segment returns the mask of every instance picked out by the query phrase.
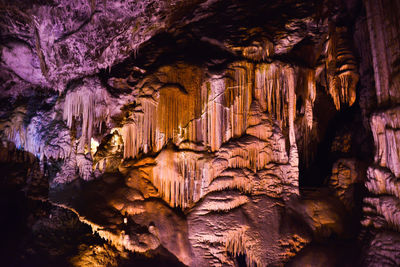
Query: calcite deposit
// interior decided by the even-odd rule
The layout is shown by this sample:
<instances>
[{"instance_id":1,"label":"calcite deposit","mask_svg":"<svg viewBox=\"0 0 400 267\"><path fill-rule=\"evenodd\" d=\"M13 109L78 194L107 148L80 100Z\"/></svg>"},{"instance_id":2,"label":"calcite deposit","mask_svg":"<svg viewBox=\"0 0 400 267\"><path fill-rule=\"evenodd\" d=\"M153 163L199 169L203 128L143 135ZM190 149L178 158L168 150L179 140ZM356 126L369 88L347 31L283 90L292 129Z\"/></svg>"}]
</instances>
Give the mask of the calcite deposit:
<instances>
[{"instance_id":1,"label":"calcite deposit","mask_svg":"<svg viewBox=\"0 0 400 267\"><path fill-rule=\"evenodd\" d=\"M168 0L19 0L0 2L0 184L3 195L0 200L5 215L1 225L7 246L2 257L7 266L39 265L110 266L398 266L400 262L400 162L399 3L388 0L261 1L211 0L172 1Z\"/></svg>"}]
</instances>

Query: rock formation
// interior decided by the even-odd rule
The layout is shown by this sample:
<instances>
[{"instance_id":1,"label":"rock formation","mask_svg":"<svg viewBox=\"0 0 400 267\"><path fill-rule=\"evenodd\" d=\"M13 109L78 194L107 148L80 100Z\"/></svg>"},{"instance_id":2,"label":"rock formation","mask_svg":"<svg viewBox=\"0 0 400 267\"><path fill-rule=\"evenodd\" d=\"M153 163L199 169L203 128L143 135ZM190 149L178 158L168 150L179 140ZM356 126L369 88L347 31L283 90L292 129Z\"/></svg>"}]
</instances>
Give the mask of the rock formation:
<instances>
[{"instance_id":1,"label":"rock formation","mask_svg":"<svg viewBox=\"0 0 400 267\"><path fill-rule=\"evenodd\" d=\"M13 220L18 221L28 235L46 237L58 233L65 239L65 231L71 231L73 240L48 239L57 249L44 258L44 244L25 238L8 249L18 251L18 255L5 253L7 265L27 265L33 258L39 265L70 264L77 266L124 266L129 264L171 266L339 266L398 266L400 262L400 186L400 109L398 3L390 0L258 1L196 1L144 0L140 1L84 0L0 1L0 77L2 82L0 92L0 167L5 195L32 207L15 206L15 211L6 210Z\"/></svg>"}]
</instances>

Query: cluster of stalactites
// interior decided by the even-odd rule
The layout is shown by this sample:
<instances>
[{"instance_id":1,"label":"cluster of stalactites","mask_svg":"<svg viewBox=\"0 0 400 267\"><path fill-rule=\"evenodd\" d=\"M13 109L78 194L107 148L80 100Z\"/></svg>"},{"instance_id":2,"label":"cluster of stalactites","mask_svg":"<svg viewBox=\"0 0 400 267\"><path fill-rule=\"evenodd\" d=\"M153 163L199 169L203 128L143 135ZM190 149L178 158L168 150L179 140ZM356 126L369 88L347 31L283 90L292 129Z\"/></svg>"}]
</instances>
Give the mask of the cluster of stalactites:
<instances>
[{"instance_id":1,"label":"cluster of stalactites","mask_svg":"<svg viewBox=\"0 0 400 267\"><path fill-rule=\"evenodd\" d=\"M169 140L173 140L174 143L178 143L181 138L183 129L188 123L192 119L194 119L194 114L196 107L195 100L196 102L196 94L190 94L175 86L170 86L165 88L163 87L159 92L159 98L157 110L157 128L165 137L165 141Z\"/></svg>"},{"instance_id":2,"label":"cluster of stalactites","mask_svg":"<svg viewBox=\"0 0 400 267\"><path fill-rule=\"evenodd\" d=\"M152 182L159 192L161 197L172 207L180 207L183 209L198 201L203 195L204 188L209 184L209 180L212 175L210 166L205 166L208 164L202 160L199 160L199 155L188 152L175 152L171 149L164 149L157 158L157 165L152 172Z\"/></svg>"},{"instance_id":3,"label":"cluster of stalactites","mask_svg":"<svg viewBox=\"0 0 400 267\"><path fill-rule=\"evenodd\" d=\"M260 103L262 107L267 113L271 114L280 122L282 126L289 126L289 138L291 146L295 145L294 122L296 115L296 92L295 94L296 81L295 72L293 68L289 66L280 64L259 64L256 69L255 76L255 97ZM314 96L315 100L315 90L310 90Z\"/></svg>"},{"instance_id":4,"label":"cluster of stalactites","mask_svg":"<svg viewBox=\"0 0 400 267\"><path fill-rule=\"evenodd\" d=\"M253 238L247 233L248 227L243 227L234 231L230 231L224 236L226 241L225 242L225 247L226 251L231 253L236 256L241 255L246 255L246 266L264 266L262 261L256 252L257 250L253 247L257 246L257 241ZM255 250L253 252L252 248Z\"/></svg>"},{"instance_id":5,"label":"cluster of stalactites","mask_svg":"<svg viewBox=\"0 0 400 267\"><path fill-rule=\"evenodd\" d=\"M264 146L265 146L265 143L259 142L254 142L249 144L245 147L241 147L240 145L230 147L230 148L225 152L229 154L228 165L231 168L247 168L251 169L255 172L259 170L264 169L267 164L272 160L273 155L268 153ZM224 149L223 153L226 151Z\"/></svg>"},{"instance_id":6,"label":"cluster of stalactites","mask_svg":"<svg viewBox=\"0 0 400 267\"><path fill-rule=\"evenodd\" d=\"M28 151L38 158L43 159L44 157L57 159L58 158L65 158L70 154L70 150L68 146L62 147L57 144L61 139L64 143L69 143L69 137L63 132L59 132L56 137L49 138L50 134L44 134L44 130L48 125L49 121L52 119L50 113L42 113L30 119L29 125L25 125L26 114L27 112L26 108L21 106L17 108L6 122L0 124L0 129L3 133L5 139L14 143L16 148Z\"/></svg>"},{"instance_id":7,"label":"cluster of stalactites","mask_svg":"<svg viewBox=\"0 0 400 267\"><path fill-rule=\"evenodd\" d=\"M226 78L212 78L201 87L201 95L204 100L202 104L202 113L200 117L190 122L185 130L184 138L191 141L200 142L205 146L210 147L212 151L218 150L222 144L226 142L233 137L239 137L246 131L248 118L252 97L252 69L249 63L243 62L239 62L234 65L228 71Z\"/></svg>"},{"instance_id":8,"label":"cluster of stalactites","mask_svg":"<svg viewBox=\"0 0 400 267\"><path fill-rule=\"evenodd\" d=\"M258 64L254 70L253 64L246 62L236 62L227 72L227 78L215 78L210 80L203 86L201 95L205 98L201 117L192 121L185 130L185 134L184 138L191 141L202 142L205 146L209 146L213 152L218 150L222 144L234 137L240 137L246 130L249 123L249 117L250 107L254 97L261 105L263 110L275 116L276 119L286 126L293 125L296 114L295 75L293 68L282 64ZM311 124L312 126L312 106L315 99L315 75L313 71L309 71L307 78L307 93L311 111L309 109Z\"/></svg>"},{"instance_id":9,"label":"cluster of stalactites","mask_svg":"<svg viewBox=\"0 0 400 267\"><path fill-rule=\"evenodd\" d=\"M151 151L158 152L169 141L175 144L179 144L185 134L185 129L190 121L200 114L201 104L201 100L199 87L202 74L197 68L186 65L182 66L178 65L173 67L167 66L160 68L156 74L143 80L140 89L140 94L136 101L136 106L122 130L122 134L125 146L124 158L135 157L141 152L146 153Z\"/></svg>"},{"instance_id":10,"label":"cluster of stalactites","mask_svg":"<svg viewBox=\"0 0 400 267\"><path fill-rule=\"evenodd\" d=\"M255 97L260 103L262 108L270 114L271 114L286 127L289 123L289 116L293 116L295 120L295 109L288 109L295 107L289 102L294 101L295 106L295 99L290 99L295 96L290 93L292 88L294 92L294 76L293 69L287 66L276 64L259 64L256 69L255 76Z\"/></svg>"},{"instance_id":11,"label":"cluster of stalactites","mask_svg":"<svg viewBox=\"0 0 400 267\"><path fill-rule=\"evenodd\" d=\"M184 141L199 144L209 148L213 151L217 151L221 145L232 138L239 137L244 134L248 126L250 107L254 97L261 105L263 110L273 115L284 126L289 126L291 145L295 143L294 132L294 122L296 115L296 74L292 67L281 64L258 64L255 69L252 63L244 62L235 62L227 72L225 77L214 77L203 83L195 90L186 90L173 85L165 86L155 90L150 97L140 96L137 101L138 108L133 111L131 117L131 122L125 125L122 130L125 147L124 158L134 157L140 152L158 151L170 140L177 145ZM312 106L315 99L315 74L310 69L305 76L306 86L306 111L309 127L312 127Z\"/></svg>"},{"instance_id":12,"label":"cluster of stalactites","mask_svg":"<svg viewBox=\"0 0 400 267\"><path fill-rule=\"evenodd\" d=\"M122 134L124 142L124 158L135 157L141 152L146 153L152 151L159 151L170 139L174 143L179 143L183 132L183 127L189 122L194 99L189 95L183 92L176 86L163 87L159 90L157 100L150 97L140 97L138 100L138 107L135 109L130 118L131 121L123 126L122 130Z\"/></svg>"},{"instance_id":13,"label":"cluster of stalactites","mask_svg":"<svg viewBox=\"0 0 400 267\"><path fill-rule=\"evenodd\" d=\"M15 144L17 148L25 148L26 146L27 141L26 136L26 130L24 126L24 118L26 113L26 109L24 108L17 108L14 112L10 118L9 122L0 125L1 129L4 133L7 139L11 141Z\"/></svg>"},{"instance_id":14,"label":"cluster of stalactites","mask_svg":"<svg viewBox=\"0 0 400 267\"><path fill-rule=\"evenodd\" d=\"M274 116L282 126L288 126L290 151L289 152L289 164L296 169L298 165L298 154L295 133L295 128L294 123L296 116L296 81L298 80L294 68L290 66L281 64L261 64L257 66L255 76L255 99L259 101L263 109L268 113ZM289 176L295 177L293 182L297 181L298 174L295 172ZM315 100L315 91L310 89L310 95L314 95Z\"/></svg>"},{"instance_id":15,"label":"cluster of stalactites","mask_svg":"<svg viewBox=\"0 0 400 267\"><path fill-rule=\"evenodd\" d=\"M252 80L252 65L246 62L241 62L233 66L233 70L230 70L228 74L230 76L226 80L226 89L224 93L225 105L229 110L231 122L232 133L231 137L238 137L242 135L245 131L247 127L247 121L251 103L252 99L252 86L253 88Z\"/></svg>"},{"instance_id":16,"label":"cluster of stalactites","mask_svg":"<svg viewBox=\"0 0 400 267\"><path fill-rule=\"evenodd\" d=\"M184 91L185 88L180 88L174 84L161 87L157 90L153 97L139 97L138 101L140 108L132 113L132 121L123 127L122 134L124 138L125 147L124 158L134 157L141 151L145 153L149 151L158 151L170 140L177 145L184 140L196 143L200 143L214 151L231 138L241 136L247 128L247 120L252 98L251 68L248 63L236 63L229 72L226 78L214 78L204 83L194 92L190 90Z\"/></svg>"},{"instance_id":17,"label":"cluster of stalactites","mask_svg":"<svg viewBox=\"0 0 400 267\"><path fill-rule=\"evenodd\" d=\"M67 121L67 127L72 128L74 119L80 119L82 124L82 134L80 140L80 144L83 148L86 144L90 150L91 137L93 136L93 132L96 127L101 131L102 122L107 121L109 117L109 113L108 109L99 104L104 102L104 98L103 94L96 93L96 91L85 87L80 90L74 91L69 92L66 96L65 100L64 107L63 119Z\"/></svg>"},{"instance_id":18,"label":"cluster of stalactites","mask_svg":"<svg viewBox=\"0 0 400 267\"><path fill-rule=\"evenodd\" d=\"M215 76L201 83L200 87L193 89L180 88L177 83L149 88L141 89L142 94L137 99L127 123L122 127L121 132L124 142L124 158L136 157L141 153L161 152L156 159L157 163L150 172L146 171L148 180L156 187L161 197L172 207L188 208L203 196L219 169L231 168L250 169L256 172L265 168L269 162L274 160L275 154L266 142L259 142L248 135L238 143L231 138L244 136L248 127L257 125L258 115L251 113L251 107L261 103L263 108L257 108L257 114L267 111L289 128L292 159L297 157L292 151L292 147L296 147L294 132L294 123L296 108L296 95L295 90L297 78L294 68L281 64L260 64L256 66L247 62L235 62L223 77ZM216 152L221 158L220 163L211 164L198 153L183 151L175 151L170 148L163 149L168 141L183 149L180 144L199 144L200 150L206 148ZM315 96L314 74L311 70L304 78L308 87L306 91L310 102L313 103ZM266 129L258 127L261 131Z\"/></svg>"},{"instance_id":19,"label":"cluster of stalactites","mask_svg":"<svg viewBox=\"0 0 400 267\"><path fill-rule=\"evenodd\" d=\"M356 61L351 49L347 28L345 27L336 27L332 26L330 30L330 36L327 48L327 57L326 61L329 92L334 102L336 109L339 110L343 105L350 106L356 101L356 86L359 78Z\"/></svg>"},{"instance_id":20,"label":"cluster of stalactites","mask_svg":"<svg viewBox=\"0 0 400 267\"><path fill-rule=\"evenodd\" d=\"M156 131L157 127L157 121L156 112L157 104L153 101L147 99L143 99L139 108L138 112L134 112L132 115L132 122L125 124L122 128L121 134L124 142L124 158L135 157L140 152L146 153L150 152L153 147L160 148L163 144L156 141L161 139L160 132Z\"/></svg>"}]
</instances>

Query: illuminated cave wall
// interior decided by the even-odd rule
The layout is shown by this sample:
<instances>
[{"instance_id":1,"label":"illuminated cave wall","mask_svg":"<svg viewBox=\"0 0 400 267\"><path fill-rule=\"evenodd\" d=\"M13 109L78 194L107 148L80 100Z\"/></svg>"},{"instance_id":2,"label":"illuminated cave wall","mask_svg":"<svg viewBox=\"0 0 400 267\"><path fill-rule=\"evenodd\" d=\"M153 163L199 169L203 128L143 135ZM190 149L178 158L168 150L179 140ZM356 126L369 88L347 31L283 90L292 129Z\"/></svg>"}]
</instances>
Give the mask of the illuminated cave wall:
<instances>
[{"instance_id":1,"label":"illuminated cave wall","mask_svg":"<svg viewBox=\"0 0 400 267\"><path fill-rule=\"evenodd\" d=\"M46 237L72 228L74 241L49 239L59 252L42 258L43 244L22 237L23 245L15 245L19 252L5 257L10 264L26 264L31 258L42 264L69 263L75 266L96 265L124 266L129 264L207 266L383 266L400 265L399 200L400 153L398 148L399 56L399 4L394 1L379 0L351 1L328 0L317 3L313 1L117 1L51 0L2 2L0 8L1 49L0 166L4 191L14 199L24 200L31 209L9 209L26 215L32 212L34 220L19 219L26 232ZM81 237L87 234L87 225L93 232L89 240ZM65 218L70 225L59 224L59 218ZM91 247L98 252L90 255Z\"/></svg>"}]
</instances>

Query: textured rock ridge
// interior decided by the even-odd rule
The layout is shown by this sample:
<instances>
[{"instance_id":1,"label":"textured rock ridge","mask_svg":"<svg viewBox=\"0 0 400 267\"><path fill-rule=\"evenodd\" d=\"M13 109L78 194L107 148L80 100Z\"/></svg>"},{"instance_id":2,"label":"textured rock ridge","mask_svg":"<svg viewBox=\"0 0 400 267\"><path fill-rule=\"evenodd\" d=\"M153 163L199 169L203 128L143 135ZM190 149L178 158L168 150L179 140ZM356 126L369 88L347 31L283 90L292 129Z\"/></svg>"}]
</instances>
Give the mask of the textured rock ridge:
<instances>
[{"instance_id":1,"label":"textured rock ridge","mask_svg":"<svg viewBox=\"0 0 400 267\"><path fill-rule=\"evenodd\" d=\"M398 3L387 1L365 1L366 10L374 73L378 109L370 117L370 123L376 149L375 154L374 165L370 166L367 173L367 179L365 184L371 195L364 199L365 204L364 209L365 217L361 224L372 229L372 237L366 252L368 256L364 263L368 266L375 266L381 264L396 265L400 263L398 250L399 244L396 240L399 236L399 219L398 215L399 203L398 187L399 171L399 121L400 111L397 106L400 102L398 93L400 88L398 81L398 45L395 44L400 36L398 30L398 21L394 18L399 14ZM385 252L389 245L392 249L392 253Z\"/></svg>"}]
</instances>

